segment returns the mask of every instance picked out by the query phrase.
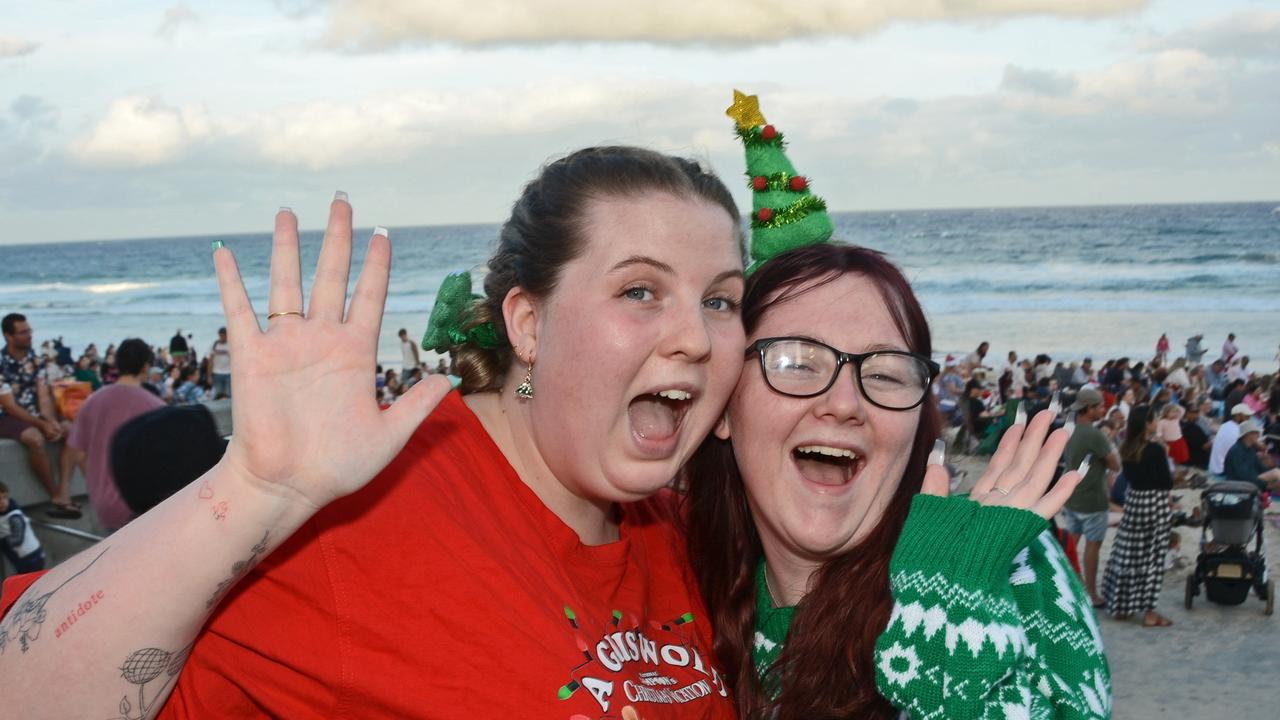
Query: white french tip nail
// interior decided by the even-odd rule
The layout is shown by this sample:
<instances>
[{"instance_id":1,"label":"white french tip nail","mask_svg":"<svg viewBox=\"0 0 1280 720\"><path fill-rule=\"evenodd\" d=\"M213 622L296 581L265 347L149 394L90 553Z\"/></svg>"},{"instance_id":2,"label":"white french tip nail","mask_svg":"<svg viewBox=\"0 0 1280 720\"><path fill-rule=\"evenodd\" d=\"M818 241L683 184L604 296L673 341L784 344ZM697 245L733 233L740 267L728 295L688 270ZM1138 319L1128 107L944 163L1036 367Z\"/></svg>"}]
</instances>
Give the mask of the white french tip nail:
<instances>
[{"instance_id":1,"label":"white french tip nail","mask_svg":"<svg viewBox=\"0 0 1280 720\"><path fill-rule=\"evenodd\" d=\"M1082 477L1086 475L1089 471L1091 463L1091 455L1087 455L1080 464L1077 470L1078 474Z\"/></svg>"},{"instance_id":2,"label":"white french tip nail","mask_svg":"<svg viewBox=\"0 0 1280 720\"><path fill-rule=\"evenodd\" d=\"M1055 392L1048 407L1048 411L1055 415L1061 412L1062 407L1060 401L1059 393Z\"/></svg>"},{"instance_id":3,"label":"white french tip nail","mask_svg":"<svg viewBox=\"0 0 1280 720\"><path fill-rule=\"evenodd\" d=\"M1069 435L1073 434L1076 427L1076 424L1074 420L1070 420L1064 424L1064 428Z\"/></svg>"},{"instance_id":4,"label":"white french tip nail","mask_svg":"<svg viewBox=\"0 0 1280 720\"><path fill-rule=\"evenodd\" d=\"M385 237L389 238L389 231L385 227L379 226L375 226L373 233L375 235L381 235Z\"/></svg>"},{"instance_id":5,"label":"white french tip nail","mask_svg":"<svg viewBox=\"0 0 1280 720\"><path fill-rule=\"evenodd\" d=\"M282 213L286 212L291 213L293 212L291 208L286 206L280 206L278 210L278 213Z\"/></svg>"},{"instance_id":6,"label":"white french tip nail","mask_svg":"<svg viewBox=\"0 0 1280 720\"><path fill-rule=\"evenodd\" d=\"M928 464L937 465L941 465L945 464L945 452L946 444L944 440L940 438L935 441L932 451L928 458Z\"/></svg>"},{"instance_id":7,"label":"white french tip nail","mask_svg":"<svg viewBox=\"0 0 1280 720\"><path fill-rule=\"evenodd\" d=\"M1026 425L1028 420L1026 411L1024 405L1020 403L1015 415L1014 424L1017 425Z\"/></svg>"},{"instance_id":8,"label":"white french tip nail","mask_svg":"<svg viewBox=\"0 0 1280 720\"><path fill-rule=\"evenodd\" d=\"M348 201L348 194L344 191L339 190L335 192L334 196L334 200Z\"/></svg>"}]
</instances>

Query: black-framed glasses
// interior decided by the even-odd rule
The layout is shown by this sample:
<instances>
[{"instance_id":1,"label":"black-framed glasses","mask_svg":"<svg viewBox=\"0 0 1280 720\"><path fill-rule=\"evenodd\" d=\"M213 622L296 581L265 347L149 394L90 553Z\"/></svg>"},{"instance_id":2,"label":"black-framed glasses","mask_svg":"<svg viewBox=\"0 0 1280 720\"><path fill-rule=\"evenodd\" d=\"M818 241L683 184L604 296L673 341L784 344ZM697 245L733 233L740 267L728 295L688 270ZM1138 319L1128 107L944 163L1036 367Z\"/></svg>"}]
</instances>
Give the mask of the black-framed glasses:
<instances>
[{"instance_id":1,"label":"black-framed glasses","mask_svg":"<svg viewBox=\"0 0 1280 720\"><path fill-rule=\"evenodd\" d=\"M766 383L776 392L795 397L811 397L823 394L832 387L845 364L852 364L860 393L872 404L888 410L908 410L919 406L926 398L932 381L940 371L939 364L929 359L907 351L885 350L858 354L844 352L823 343L804 337L774 337L759 339L747 348L745 357L757 354Z\"/></svg>"}]
</instances>

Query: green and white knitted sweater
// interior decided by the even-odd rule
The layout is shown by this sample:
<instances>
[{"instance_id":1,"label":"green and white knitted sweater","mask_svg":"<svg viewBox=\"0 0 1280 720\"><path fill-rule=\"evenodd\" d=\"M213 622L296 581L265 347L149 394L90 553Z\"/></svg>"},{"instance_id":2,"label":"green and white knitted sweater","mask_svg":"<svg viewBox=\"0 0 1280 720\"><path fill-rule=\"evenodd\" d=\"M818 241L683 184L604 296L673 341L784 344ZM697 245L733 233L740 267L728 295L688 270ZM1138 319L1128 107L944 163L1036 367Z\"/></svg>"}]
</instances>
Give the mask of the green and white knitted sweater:
<instances>
[{"instance_id":1,"label":"green and white knitted sweater","mask_svg":"<svg viewBox=\"0 0 1280 720\"><path fill-rule=\"evenodd\" d=\"M1096 617L1083 587L1043 519L1029 511L980 505L964 497L943 498L917 495L890 563L890 585L895 602L889 624L876 642L875 661L878 691L913 720L1040 720L1045 719L1084 720L1110 717L1112 701L1109 670ZM792 616L793 608L773 608L763 583L763 564L758 579L758 607L753 657L757 671L773 694L777 689L764 672L779 656Z\"/></svg>"}]
</instances>

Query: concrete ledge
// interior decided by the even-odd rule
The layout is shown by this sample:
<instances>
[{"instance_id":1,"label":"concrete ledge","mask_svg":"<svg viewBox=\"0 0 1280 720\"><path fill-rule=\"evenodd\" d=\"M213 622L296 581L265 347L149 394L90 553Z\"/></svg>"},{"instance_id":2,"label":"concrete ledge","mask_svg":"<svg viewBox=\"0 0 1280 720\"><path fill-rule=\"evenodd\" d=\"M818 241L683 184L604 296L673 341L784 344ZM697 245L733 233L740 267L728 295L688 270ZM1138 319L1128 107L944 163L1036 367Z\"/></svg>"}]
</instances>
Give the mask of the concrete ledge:
<instances>
[{"instance_id":1,"label":"concrete ledge","mask_svg":"<svg viewBox=\"0 0 1280 720\"><path fill-rule=\"evenodd\" d=\"M22 506L35 505L49 501L48 493L32 471L26 449L17 441L0 439L0 478L10 489L12 497ZM224 399L206 404L214 416L218 431L225 436L230 436L232 429L231 401ZM71 495L76 496L86 496L85 478L77 470L71 480ZM63 444L51 445L46 443L46 453L56 474Z\"/></svg>"},{"instance_id":2,"label":"concrete ledge","mask_svg":"<svg viewBox=\"0 0 1280 720\"><path fill-rule=\"evenodd\" d=\"M50 499L48 493L31 468L27 450L17 441L0 438L0 478L10 489L11 496L21 507L46 502ZM45 450L56 478L62 450L62 443L55 445L45 443ZM77 469L71 480L71 495L81 496L86 494L85 479Z\"/></svg>"},{"instance_id":3,"label":"concrete ledge","mask_svg":"<svg viewBox=\"0 0 1280 720\"><path fill-rule=\"evenodd\" d=\"M0 478L10 489L11 495L33 520L33 528L44 546L50 567L93 544L91 537L105 535L105 530L99 526L87 493L84 475L76 469L71 480L71 495L83 505L84 518L77 520L51 520L42 513L48 506L49 494L31 469L26 449L17 441L0 439ZM231 401L225 399L206 404L214 416L219 433L229 437L232 430ZM51 445L46 443L45 450L56 475L63 444ZM0 562L0 577L13 570Z\"/></svg>"}]
</instances>

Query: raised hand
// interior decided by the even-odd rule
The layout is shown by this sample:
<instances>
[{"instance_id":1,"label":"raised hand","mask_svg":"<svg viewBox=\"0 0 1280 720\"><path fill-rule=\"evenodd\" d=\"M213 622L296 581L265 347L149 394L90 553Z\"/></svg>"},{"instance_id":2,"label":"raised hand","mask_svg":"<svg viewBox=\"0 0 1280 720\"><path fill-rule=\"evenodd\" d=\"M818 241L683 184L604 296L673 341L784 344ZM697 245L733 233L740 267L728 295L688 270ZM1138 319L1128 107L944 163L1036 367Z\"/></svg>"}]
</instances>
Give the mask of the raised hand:
<instances>
[{"instance_id":1,"label":"raised hand","mask_svg":"<svg viewBox=\"0 0 1280 720\"><path fill-rule=\"evenodd\" d=\"M445 377L432 375L416 385L387 411L381 411L375 397L376 352L388 284L391 250L386 230L378 229L372 238L348 309L346 303L352 241L352 208L342 193L332 203L308 308L303 305L296 215L284 208L275 215L267 328L263 333L241 279L234 256L228 248L215 249L214 258L230 343L233 384L233 436L223 461L237 475L262 490L318 508L367 484L403 447L415 429L451 388Z\"/></svg>"},{"instance_id":2,"label":"raised hand","mask_svg":"<svg viewBox=\"0 0 1280 720\"><path fill-rule=\"evenodd\" d=\"M972 499L984 505L1015 507L1032 511L1049 520L1060 511L1082 478L1082 474L1075 470L1064 473L1055 486L1046 492L1056 470L1059 459L1071 434L1061 429L1050 434L1049 430L1057 413L1050 410L1038 413L1029 425L1019 422L1008 428L982 476L969 494ZM922 493L946 497L949 487L946 467L931 456L922 487Z\"/></svg>"}]
</instances>

